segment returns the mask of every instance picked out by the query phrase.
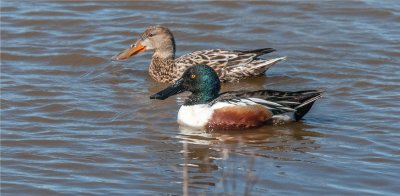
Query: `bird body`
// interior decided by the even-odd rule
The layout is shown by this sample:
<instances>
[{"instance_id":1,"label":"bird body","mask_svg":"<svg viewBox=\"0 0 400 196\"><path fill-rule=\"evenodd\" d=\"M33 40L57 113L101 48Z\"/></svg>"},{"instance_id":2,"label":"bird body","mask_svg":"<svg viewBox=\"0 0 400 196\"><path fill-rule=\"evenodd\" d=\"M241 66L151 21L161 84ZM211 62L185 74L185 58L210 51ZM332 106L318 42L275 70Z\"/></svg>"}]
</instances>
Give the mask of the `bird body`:
<instances>
[{"instance_id":1,"label":"bird body","mask_svg":"<svg viewBox=\"0 0 400 196\"><path fill-rule=\"evenodd\" d=\"M175 58L175 41L172 33L168 28L158 25L156 26L151 26L146 29L138 40L127 49L111 58L114 60L124 60L132 56L147 50L154 50L151 62L149 68L149 75L158 82L169 83L175 82L184 72L187 69L193 65L207 65L213 68L216 72L221 82L235 82L241 79L262 75L274 64L285 59L285 57L276 58L268 60L258 58L262 55L275 51L275 49L267 48L246 51L232 50L214 49L197 51Z\"/></svg>"},{"instance_id":2,"label":"bird body","mask_svg":"<svg viewBox=\"0 0 400 196\"><path fill-rule=\"evenodd\" d=\"M261 126L273 121L278 118L291 119L298 121L310 110L314 102L322 96L322 92L317 90L293 91L295 92L285 91L268 90L248 91L230 91L219 94L220 86L220 82L217 74L211 67L204 65L197 65L191 67L185 71L181 78L177 80L174 84L159 92L150 96L151 99L165 99L173 95L188 91L193 92L185 101L183 106L179 109L177 121L181 125L197 128L213 129L233 129L252 128Z\"/></svg>"}]
</instances>

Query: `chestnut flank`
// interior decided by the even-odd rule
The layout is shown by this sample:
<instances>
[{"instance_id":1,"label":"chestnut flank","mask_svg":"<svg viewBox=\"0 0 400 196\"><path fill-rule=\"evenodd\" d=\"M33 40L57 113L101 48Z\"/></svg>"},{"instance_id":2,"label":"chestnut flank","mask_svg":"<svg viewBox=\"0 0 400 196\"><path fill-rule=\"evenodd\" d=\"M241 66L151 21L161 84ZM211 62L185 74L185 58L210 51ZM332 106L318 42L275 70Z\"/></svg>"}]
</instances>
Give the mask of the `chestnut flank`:
<instances>
[{"instance_id":1,"label":"chestnut flank","mask_svg":"<svg viewBox=\"0 0 400 196\"><path fill-rule=\"evenodd\" d=\"M258 105L252 105L248 106L232 106L220 108L215 110L212 116L206 126L209 129L216 129L220 130L225 129L236 129L251 128L258 127L263 125L272 118L272 113L262 106Z\"/></svg>"}]
</instances>

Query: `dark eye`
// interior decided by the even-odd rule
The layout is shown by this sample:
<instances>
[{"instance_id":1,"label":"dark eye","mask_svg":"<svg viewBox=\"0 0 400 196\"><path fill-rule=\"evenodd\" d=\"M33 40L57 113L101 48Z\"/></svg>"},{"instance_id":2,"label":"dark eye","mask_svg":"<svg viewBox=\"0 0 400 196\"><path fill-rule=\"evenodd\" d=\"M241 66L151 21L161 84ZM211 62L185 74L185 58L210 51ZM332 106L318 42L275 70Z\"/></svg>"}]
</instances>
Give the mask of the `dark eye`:
<instances>
[{"instance_id":1,"label":"dark eye","mask_svg":"<svg viewBox=\"0 0 400 196\"><path fill-rule=\"evenodd\" d=\"M151 33L147 36L152 37L156 34Z\"/></svg>"}]
</instances>

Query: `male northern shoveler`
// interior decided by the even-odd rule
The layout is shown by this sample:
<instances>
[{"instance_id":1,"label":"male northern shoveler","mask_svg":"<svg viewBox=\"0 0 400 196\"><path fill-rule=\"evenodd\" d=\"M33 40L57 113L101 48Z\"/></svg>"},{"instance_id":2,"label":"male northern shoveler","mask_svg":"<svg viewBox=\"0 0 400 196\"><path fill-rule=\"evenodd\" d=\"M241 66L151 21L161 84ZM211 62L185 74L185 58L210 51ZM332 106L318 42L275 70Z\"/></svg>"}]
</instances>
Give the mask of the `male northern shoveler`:
<instances>
[{"instance_id":1,"label":"male northern shoveler","mask_svg":"<svg viewBox=\"0 0 400 196\"><path fill-rule=\"evenodd\" d=\"M286 114L290 112L293 113L293 119L297 121L301 119L310 109L314 102L322 96L322 92L317 90L311 90L292 92L287 92L270 90L248 91L232 91L219 94L220 82L216 73L213 69L205 65L196 65L186 70L180 79L170 86L163 90L150 96L150 99L165 99L173 95L186 91L193 92L181 107L178 113L178 123L182 125L199 128L214 129L226 129L251 128L261 126L276 119L285 120L289 119Z\"/></svg>"},{"instance_id":2,"label":"male northern shoveler","mask_svg":"<svg viewBox=\"0 0 400 196\"><path fill-rule=\"evenodd\" d=\"M140 39L139 39L127 49L119 54L112 57L113 60L123 60L147 50L154 50L149 69L150 76L158 82L171 83L177 80L183 73L186 69L193 65L200 64L204 64L213 68L217 73L222 82L232 82L244 78L261 75L265 73L267 69L277 62L285 59L285 57L276 58L269 60L260 59L259 56L275 51L274 49L268 48L246 51L216 49L197 51L175 59L175 43L173 35L169 29L163 26L158 25L148 27L142 34Z\"/></svg>"}]
</instances>

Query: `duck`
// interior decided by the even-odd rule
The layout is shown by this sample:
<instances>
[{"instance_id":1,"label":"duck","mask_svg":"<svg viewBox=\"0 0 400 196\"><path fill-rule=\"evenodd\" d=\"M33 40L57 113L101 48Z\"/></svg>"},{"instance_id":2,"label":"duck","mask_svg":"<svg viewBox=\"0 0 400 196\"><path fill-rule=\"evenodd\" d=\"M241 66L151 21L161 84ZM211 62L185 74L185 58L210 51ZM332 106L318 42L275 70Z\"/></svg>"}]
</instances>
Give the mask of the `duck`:
<instances>
[{"instance_id":1,"label":"duck","mask_svg":"<svg viewBox=\"0 0 400 196\"><path fill-rule=\"evenodd\" d=\"M235 50L213 49L197 51L187 54L175 59L175 52L176 50L174 37L172 33L167 27L160 25L156 25L147 27L138 40L123 51L112 57L112 60L125 60L133 56L148 50L154 50L148 72L151 77L158 82L167 83L172 83L179 79L186 69L195 64L204 64L213 68L217 73L221 82L237 82L241 79L264 75L269 68L276 63L285 59L286 57L275 58L268 60L258 58L262 55L276 51L272 48L266 48L251 50Z\"/></svg>"},{"instance_id":2,"label":"duck","mask_svg":"<svg viewBox=\"0 0 400 196\"><path fill-rule=\"evenodd\" d=\"M260 127L269 124L285 123L288 121L299 121L311 108L315 101L322 97L323 91L317 90L285 91L269 90L265 89L254 91L248 91L244 90L236 91L229 91L220 93L221 84L218 74L210 67L206 65L194 65L186 70L180 78L176 82L164 89L150 96L150 99L154 99L163 100L171 96L187 91L191 92L180 108L178 112L177 122L184 127L189 127L198 129L215 130L229 130L253 128Z\"/></svg>"}]
</instances>

